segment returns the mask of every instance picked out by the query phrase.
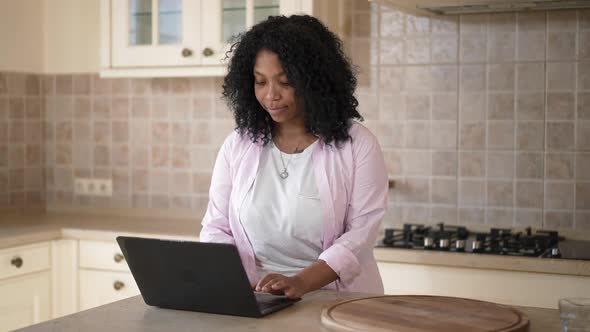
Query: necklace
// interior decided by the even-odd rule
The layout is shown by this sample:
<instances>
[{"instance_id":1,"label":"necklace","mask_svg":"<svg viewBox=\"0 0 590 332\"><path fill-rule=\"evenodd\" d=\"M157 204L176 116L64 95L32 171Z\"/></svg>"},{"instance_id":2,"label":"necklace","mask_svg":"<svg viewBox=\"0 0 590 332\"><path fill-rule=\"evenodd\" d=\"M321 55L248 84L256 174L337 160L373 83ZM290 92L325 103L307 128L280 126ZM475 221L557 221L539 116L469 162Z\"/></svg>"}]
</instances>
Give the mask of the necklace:
<instances>
[{"instance_id":1,"label":"necklace","mask_svg":"<svg viewBox=\"0 0 590 332\"><path fill-rule=\"evenodd\" d=\"M280 159L283 166L283 171L281 172L279 172L279 177L280 175L281 179L285 179L289 176L288 167L293 157L293 155L290 156L286 163L285 162L283 158L283 154L282 151L273 143L273 144L277 149L279 153ZM295 150L296 151L298 151L299 147L299 145L298 145Z\"/></svg>"}]
</instances>

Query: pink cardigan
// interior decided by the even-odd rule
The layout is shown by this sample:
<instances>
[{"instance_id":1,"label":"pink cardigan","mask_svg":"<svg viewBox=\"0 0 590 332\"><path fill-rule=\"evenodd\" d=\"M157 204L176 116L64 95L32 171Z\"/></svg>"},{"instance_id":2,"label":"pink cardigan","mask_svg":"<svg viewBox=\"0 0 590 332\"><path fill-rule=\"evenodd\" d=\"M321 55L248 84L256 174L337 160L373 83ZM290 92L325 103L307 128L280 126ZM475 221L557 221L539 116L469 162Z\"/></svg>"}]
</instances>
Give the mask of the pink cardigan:
<instances>
[{"instance_id":1,"label":"pink cardigan","mask_svg":"<svg viewBox=\"0 0 590 332\"><path fill-rule=\"evenodd\" d=\"M388 185L386 168L381 150L377 140L371 132L359 123L354 122L349 131L351 139L338 148L319 142L315 145L312 156L321 204L325 213L323 247L319 259L324 260L338 275L340 279L323 288L383 294L383 286L373 253L373 249L381 221L384 215L387 202ZM247 137L234 132L227 137L217 157L213 172L207 210L203 220L199 241L229 243L236 246L251 283L258 282L253 249L239 220L239 209L248 191L253 184L257 171L262 149L262 144L255 144Z\"/></svg>"}]
</instances>

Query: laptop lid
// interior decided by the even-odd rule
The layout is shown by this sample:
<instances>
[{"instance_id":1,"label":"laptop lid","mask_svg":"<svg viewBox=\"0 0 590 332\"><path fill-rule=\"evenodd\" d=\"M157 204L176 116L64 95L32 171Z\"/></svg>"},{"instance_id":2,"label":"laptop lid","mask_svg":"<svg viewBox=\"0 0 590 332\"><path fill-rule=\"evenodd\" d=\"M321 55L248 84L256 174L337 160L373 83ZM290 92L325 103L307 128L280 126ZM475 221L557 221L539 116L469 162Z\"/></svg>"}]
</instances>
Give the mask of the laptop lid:
<instances>
[{"instance_id":1,"label":"laptop lid","mask_svg":"<svg viewBox=\"0 0 590 332\"><path fill-rule=\"evenodd\" d=\"M295 302L285 298L261 310L242 264L236 247L228 244L181 241L119 236L117 241L126 259L135 280L146 304L166 308L253 317L259 317L287 306Z\"/></svg>"}]
</instances>

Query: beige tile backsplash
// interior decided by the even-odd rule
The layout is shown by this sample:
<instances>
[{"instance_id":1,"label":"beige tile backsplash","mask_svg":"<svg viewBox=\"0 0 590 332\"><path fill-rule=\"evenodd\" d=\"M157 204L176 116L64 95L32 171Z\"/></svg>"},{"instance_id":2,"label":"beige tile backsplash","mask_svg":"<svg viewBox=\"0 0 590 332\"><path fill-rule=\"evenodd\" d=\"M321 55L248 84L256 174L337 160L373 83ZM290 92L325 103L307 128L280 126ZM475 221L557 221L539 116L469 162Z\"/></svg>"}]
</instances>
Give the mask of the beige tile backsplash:
<instances>
[{"instance_id":1,"label":"beige tile backsplash","mask_svg":"<svg viewBox=\"0 0 590 332\"><path fill-rule=\"evenodd\" d=\"M590 230L590 10L433 17L421 17L398 11L383 4L354 6L351 35L345 38L352 51L351 58L359 67L358 100L367 125L379 138L391 178L396 180L384 225L398 225L404 222L445 223L486 226L526 226L574 230ZM211 173L218 148L233 127L232 115L220 98L221 78L165 78L101 79L95 74L42 75L1 72L0 77L0 207L65 206L103 208L178 209L193 211L196 217L201 216L206 206ZM84 197L73 194L74 177L112 178L113 198Z\"/></svg>"},{"instance_id":2,"label":"beige tile backsplash","mask_svg":"<svg viewBox=\"0 0 590 332\"><path fill-rule=\"evenodd\" d=\"M213 108L217 106L215 85L219 83L219 79L206 78L176 79L102 79L92 74L66 75L38 75L15 73L0 73L0 192L0 206L7 207L46 205L122 208L169 208L202 211L207 199L208 184L215 153L222 139L231 129L231 117L216 118ZM74 177L109 178L113 180L113 198L84 197L73 194Z\"/></svg>"},{"instance_id":3,"label":"beige tile backsplash","mask_svg":"<svg viewBox=\"0 0 590 332\"><path fill-rule=\"evenodd\" d=\"M369 75L380 89L359 89L360 100L374 99L380 111L378 119L367 117L367 124L377 132L383 146L391 175L397 180L385 224L396 225L405 222L447 222L472 225L525 226L570 229L588 229L590 162L590 50L590 11L562 11L422 18L421 29L410 28L417 18L382 5L371 5L371 13L378 13L379 38L371 31L364 36L353 35L352 44L362 45L361 40L379 40L372 50L378 57L376 66L361 58L352 57L361 67L361 75ZM426 203L425 190L431 191ZM353 25L362 23L353 19ZM426 48L428 38L430 51Z\"/></svg>"}]
</instances>

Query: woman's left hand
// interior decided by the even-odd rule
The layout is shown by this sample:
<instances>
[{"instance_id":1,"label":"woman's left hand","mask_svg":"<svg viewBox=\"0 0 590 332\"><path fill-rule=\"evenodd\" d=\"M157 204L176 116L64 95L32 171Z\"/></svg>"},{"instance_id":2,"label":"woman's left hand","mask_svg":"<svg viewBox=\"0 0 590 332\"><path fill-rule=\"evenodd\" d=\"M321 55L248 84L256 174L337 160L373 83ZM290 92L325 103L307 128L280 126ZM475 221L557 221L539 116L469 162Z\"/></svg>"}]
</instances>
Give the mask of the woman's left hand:
<instances>
[{"instance_id":1,"label":"woman's left hand","mask_svg":"<svg viewBox=\"0 0 590 332\"><path fill-rule=\"evenodd\" d=\"M299 298L305 294L308 290L306 283L298 276L289 277L279 274L271 273L261 279L256 286L256 291L266 292L277 295L283 294L289 298Z\"/></svg>"}]
</instances>

